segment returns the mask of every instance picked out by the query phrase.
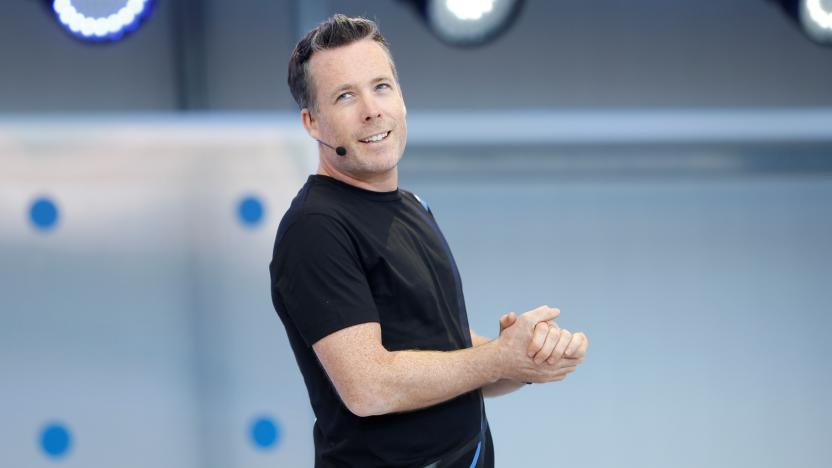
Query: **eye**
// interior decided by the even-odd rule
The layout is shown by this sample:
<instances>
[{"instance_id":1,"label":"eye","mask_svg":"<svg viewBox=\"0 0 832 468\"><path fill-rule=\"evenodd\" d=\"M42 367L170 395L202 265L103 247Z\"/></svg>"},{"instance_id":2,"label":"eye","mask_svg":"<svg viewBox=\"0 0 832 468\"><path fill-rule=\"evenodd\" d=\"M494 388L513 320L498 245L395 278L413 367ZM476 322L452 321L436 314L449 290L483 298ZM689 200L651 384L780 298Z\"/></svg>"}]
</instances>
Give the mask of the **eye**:
<instances>
[{"instance_id":1,"label":"eye","mask_svg":"<svg viewBox=\"0 0 832 468\"><path fill-rule=\"evenodd\" d=\"M338 101L347 96L353 94L350 92L345 92L341 94L336 98L336 101Z\"/></svg>"},{"instance_id":2,"label":"eye","mask_svg":"<svg viewBox=\"0 0 832 468\"><path fill-rule=\"evenodd\" d=\"M389 89L392 87L387 83L381 83L376 86L377 90L378 89L382 87L385 87Z\"/></svg>"}]
</instances>

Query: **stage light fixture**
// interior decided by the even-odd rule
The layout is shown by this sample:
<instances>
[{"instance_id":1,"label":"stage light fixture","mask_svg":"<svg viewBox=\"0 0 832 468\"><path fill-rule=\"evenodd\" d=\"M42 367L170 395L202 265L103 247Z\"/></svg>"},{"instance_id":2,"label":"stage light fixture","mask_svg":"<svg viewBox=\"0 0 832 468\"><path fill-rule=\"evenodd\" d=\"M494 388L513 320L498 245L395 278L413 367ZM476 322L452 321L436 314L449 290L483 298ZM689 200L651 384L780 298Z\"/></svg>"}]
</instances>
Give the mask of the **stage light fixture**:
<instances>
[{"instance_id":1,"label":"stage light fixture","mask_svg":"<svg viewBox=\"0 0 832 468\"><path fill-rule=\"evenodd\" d=\"M801 28L808 37L817 43L828 46L832 46L832 0L778 0L784 10Z\"/></svg>"},{"instance_id":2,"label":"stage light fixture","mask_svg":"<svg viewBox=\"0 0 832 468\"><path fill-rule=\"evenodd\" d=\"M143 20L147 18L153 8L154 0L50 0L51 7L59 22L69 33L83 40L98 42L111 42L121 39L128 33L137 29Z\"/></svg>"},{"instance_id":3,"label":"stage light fixture","mask_svg":"<svg viewBox=\"0 0 832 468\"><path fill-rule=\"evenodd\" d=\"M485 44L495 39L509 28L518 15L525 0L413 0L409 2L415 7L434 35L444 42L456 46L477 46Z\"/></svg>"}]
</instances>

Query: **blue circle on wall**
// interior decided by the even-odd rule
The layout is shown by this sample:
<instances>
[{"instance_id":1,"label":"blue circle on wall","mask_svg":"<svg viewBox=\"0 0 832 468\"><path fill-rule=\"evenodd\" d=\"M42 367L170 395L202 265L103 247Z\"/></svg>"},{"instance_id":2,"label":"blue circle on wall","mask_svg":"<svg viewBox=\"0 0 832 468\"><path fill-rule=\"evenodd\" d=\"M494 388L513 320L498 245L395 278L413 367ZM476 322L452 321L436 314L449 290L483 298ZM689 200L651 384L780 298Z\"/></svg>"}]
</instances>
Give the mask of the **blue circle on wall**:
<instances>
[{"instance_id":1,"label":"blue circle on wall","mask_svg":"<svg viewBox=\"0 0 832 468\"><path fill-rule=\"evenodd\" d=\"M238 210L238 214L242 223L246 225L253 226L259 224L263 217L264 209L262 202L256 197L250 196L245 198L239 203Z\"/></svg>"},{"instance_id":2,"label":"blue circle on wall","mask_svg":"<svg viewBox=\"0 0 832 468\"><path fill-rule=\"evenodd\" d=\"M40 440L42 450L47 455L54 458L59 458L65 456L69 451L72 441L71 435L68 429L62 423L53 423L48 425L42 430Z\"/></svg>"},{"instance_id":3,"label":"blue circle on wall","mask_svg":"<svg viewBox=\"0 0 832 468\"><path fill-rule=\"evenodd\" d=\"M267 449L275 447L278 443L280 438L280 430L277 424L272 418L266 417L262 417L255 420L252 424L250 433L253 443L259 448Z\"/></svg>"},{"instance_id":4,"label":"blue circle on wall","mask_svg":"<svg viewBox=\"0 0 832 468\"><path fill-rule=\"evenodd\" d=\"M30 218L34 226L39 229L45 231L54 228L57 222L59 214L55 203L50 199L46 197L40 197L33 202L30 208Z\"/></svg>"}]
</instances>

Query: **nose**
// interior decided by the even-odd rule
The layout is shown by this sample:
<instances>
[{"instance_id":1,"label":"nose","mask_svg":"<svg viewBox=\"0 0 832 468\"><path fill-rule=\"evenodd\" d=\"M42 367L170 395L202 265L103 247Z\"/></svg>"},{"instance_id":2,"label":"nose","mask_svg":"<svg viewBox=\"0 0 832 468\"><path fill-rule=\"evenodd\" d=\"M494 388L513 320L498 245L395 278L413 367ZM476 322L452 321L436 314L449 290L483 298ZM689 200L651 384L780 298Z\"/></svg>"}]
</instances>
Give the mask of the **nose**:
<instances>
[{"instance_id":1,"label":"nose","mask_svg":"<svg viewBox=\"0 0 832 468\"><path fill-rule=\"evenodd\" d=\"M382 114L381 110L376 101L373 97L369 97L364 100L363 113L363 118L365 122L369 122L375 118L381 118Z\"/></svg>"}]
</instances>

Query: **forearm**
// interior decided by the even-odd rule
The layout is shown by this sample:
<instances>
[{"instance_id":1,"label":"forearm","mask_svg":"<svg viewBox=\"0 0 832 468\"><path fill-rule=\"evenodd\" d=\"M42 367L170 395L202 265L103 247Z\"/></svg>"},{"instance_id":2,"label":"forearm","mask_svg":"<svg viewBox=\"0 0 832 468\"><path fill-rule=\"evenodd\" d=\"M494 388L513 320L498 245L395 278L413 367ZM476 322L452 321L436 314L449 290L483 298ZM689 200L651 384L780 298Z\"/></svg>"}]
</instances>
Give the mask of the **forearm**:
<instances>
[{"instance_id":1,"label":"forearm","mask_svg":"<svg viewBox=\"0 0 832 468\"><path fill-rule=\"evenodd\" d=\"M483 396L488 397L495 397L507 394L517 390L525 386L525 383L519 382L515 380L507 379L501 379L496 382L486 385L482 387ZM489 338L478 335L472 329L470 330L473 346L475 347L483 345L491 341Z\"/></svg>"},{"instance_id":2,"label":"forearm","mask_svg":"<svg viewBox=\"0 0 832 468\"><path fill-rule=\"evenodd\" d=\"M504 395L515 391L525 386L525 383L509 379L502 379L494 383L486 385L482 387L483 396L491 398Z\"/></svg>"},{"instance_id":3,"label":"forearm","mask_svg":"<svg viewBox=\"0 0 832 468\"><path fill-rule=\"evenodd\" d=\"M373 392L377 406L373 412L379 414L408 411L432 406L496 382L500 379L501 374L498 343L492 342L485 345L453 351L403 351L389 352L385 357L378 376L375 380L376 386Z\"/></svg>"}]
</instances>

